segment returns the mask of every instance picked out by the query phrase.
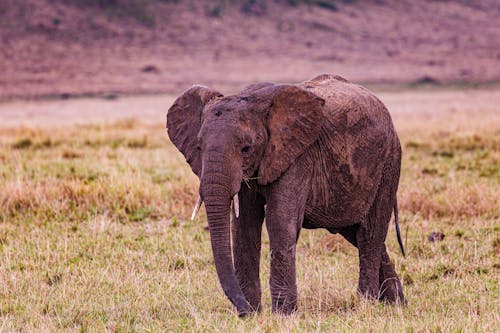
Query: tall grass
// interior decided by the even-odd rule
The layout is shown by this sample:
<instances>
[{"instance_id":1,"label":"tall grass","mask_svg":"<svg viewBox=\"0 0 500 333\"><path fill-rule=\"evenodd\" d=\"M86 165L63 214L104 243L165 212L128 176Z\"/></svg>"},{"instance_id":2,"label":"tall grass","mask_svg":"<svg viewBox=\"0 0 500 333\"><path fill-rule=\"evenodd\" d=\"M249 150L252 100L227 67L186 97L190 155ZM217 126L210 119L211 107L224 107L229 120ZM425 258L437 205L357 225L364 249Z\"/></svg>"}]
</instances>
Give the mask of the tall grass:
<instances>
[{"instance_id":1,"label":"tall grass","mask_svg":"<svg viewBox=\"0 0 500 333\"><path fill-rule=\"evenodd\" d=\"M299 303L297 313L285 318L270 314L268 240L264 233L262 258L263 312L241 321L220 289L214 268L204 213L191 223L188 218L196 197L198 182L180 155L167 138L163 124L151 125L134 121L62 127L14 127L0 130L0 331L243 331L248 332L277 331L368 331L496 332L500 326L499 310L500 198L500 125L496 122L483 123L480 113L464 111L469 120L460 131L449 131L462 117L449 118L447 112L425 125L427 117L394 115L405 153L399 195L402 230L408 253L406 260L399 254L392 223L387 240L389 252L402 279L409 303L407 307L390 306L362 300L356 294L357 274L357 251L341 238L321 230L302 232L298 247L297 264ZM443 242L428 242L427 237L433 231L444 232Z\"/></svg>"}]
</instances>

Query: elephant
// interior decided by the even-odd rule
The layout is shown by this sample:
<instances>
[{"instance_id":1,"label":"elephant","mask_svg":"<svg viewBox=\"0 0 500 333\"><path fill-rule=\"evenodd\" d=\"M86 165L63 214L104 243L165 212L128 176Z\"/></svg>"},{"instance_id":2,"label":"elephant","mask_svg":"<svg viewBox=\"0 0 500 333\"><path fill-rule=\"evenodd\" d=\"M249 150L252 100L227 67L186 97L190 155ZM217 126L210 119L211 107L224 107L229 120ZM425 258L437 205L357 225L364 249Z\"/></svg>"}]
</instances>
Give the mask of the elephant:
<instances>
[{"instance_id":1,"label":"elephant","mask_svg":"<svg viewBox=\"0 0 500 333\"><path fill-rule=\"evenodd\" d=\"M261 310L261 289L259 275L261 248L261 234L265 218L270 245L270 286L273 312L288 315L297 309L296 262L296 246L301 229L325 228L331 233L338 233L359 250L359 272L358 293L363 297L396 304L406 303L401 284L386 250L385 241L393 211L399 244L404 255L398 224L397 192L401 166L401 146L390 115L383 103L368 90L337 75L323 74L308 81L296 84L281 84L261 83L250 85L237 94L225 97L218 91L199 85L193 86L176 99L167 114L167 127L169 138L183 155L193 171L200 179L199 198L194 214L204 201L216 271L223 290L241 316Z\"/></svg>"}]
</instances>

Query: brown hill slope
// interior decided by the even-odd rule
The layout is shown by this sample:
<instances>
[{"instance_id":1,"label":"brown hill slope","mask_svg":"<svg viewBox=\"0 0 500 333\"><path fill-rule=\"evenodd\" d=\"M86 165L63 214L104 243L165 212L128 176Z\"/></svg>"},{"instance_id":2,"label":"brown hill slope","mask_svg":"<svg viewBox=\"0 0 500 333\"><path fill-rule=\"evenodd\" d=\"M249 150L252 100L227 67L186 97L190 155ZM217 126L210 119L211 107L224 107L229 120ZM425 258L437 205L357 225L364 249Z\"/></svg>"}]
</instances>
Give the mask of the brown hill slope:
<instances>
[{"instance_id":1,"label":"brown hill slope","mask_svg":"<svg viewBox=\"0 0 500 333\"><path fill-rule=\"evenodd\" d=\"M227 90L235 90L252 81L299 81L323 72L338 73L354 81L393 83L411 82L427 78L443 82L458 81L484 82L500 80L500 6L496 0L465 1L431 1L363 0L315 1L322 6L300 4L291 7L293 1L100 0L26 0L21 3L15 0L1 0L0 5L0 99L52 95L158 92L168 91L176 93L194 83L214 85Z\"/></svg>"}]
</instances>

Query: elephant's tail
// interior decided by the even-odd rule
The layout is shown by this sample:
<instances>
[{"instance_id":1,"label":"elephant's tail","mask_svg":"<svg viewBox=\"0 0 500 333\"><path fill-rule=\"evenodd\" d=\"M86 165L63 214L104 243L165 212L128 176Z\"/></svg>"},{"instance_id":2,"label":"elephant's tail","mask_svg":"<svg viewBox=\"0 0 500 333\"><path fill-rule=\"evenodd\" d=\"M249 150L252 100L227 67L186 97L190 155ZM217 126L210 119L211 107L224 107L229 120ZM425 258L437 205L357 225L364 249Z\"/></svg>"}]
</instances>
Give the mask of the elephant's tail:
<instances>
[{"instance_id":1,"label":"elephant's tail","mask_svg":"<svg viewBox=\"0 0 500 333\"><path fill-rule=\"evenodd\" d=\"M398 220L398 210L397 199L396 197L394 204L394 211L395 223L397 235L398 242L402 253L403 257L405 257L405 252L401 236Z\"/></svg>"}]
</instances>

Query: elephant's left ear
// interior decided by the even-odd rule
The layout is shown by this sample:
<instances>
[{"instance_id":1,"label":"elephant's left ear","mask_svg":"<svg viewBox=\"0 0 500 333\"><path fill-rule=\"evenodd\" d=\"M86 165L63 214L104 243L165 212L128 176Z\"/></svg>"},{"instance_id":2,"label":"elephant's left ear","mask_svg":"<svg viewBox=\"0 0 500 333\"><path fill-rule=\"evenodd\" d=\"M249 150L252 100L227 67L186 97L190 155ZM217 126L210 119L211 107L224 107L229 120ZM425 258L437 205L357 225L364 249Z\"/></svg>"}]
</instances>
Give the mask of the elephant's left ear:
<instances>
[{"instance_id":1,"label":"elephant's left ear","mask_svg":"<svg viewBox=\"0 0 500 333\"><path fill-rule=\"evenodd\" d=\"M267 126L269 134L269 140L260 165L258 179L259 184L264 185L274 181L317 139L322 125L324 100L316 95L298 87L291 85L278 85L260 90L261 94L266 90L271 100L267 116Z\"/></svg>"},{"instance_id":2,"label":"elephant's left ear","mask_svg":"<svg viewBox=\"0 0 500 333\"><path fill-rule=\"evenodd\" d=\"M171 140L178 149L182 152L194 173L199 177L201 176L202 163L200 153L197 149L197 135L201 126L201 118L203 110L206 104L218 97L222 97L221 93L203 86L195 85L186 91L179 97L175 101L173 105L169 108L167 115L167 124L168 134Z\"/></svg>"}]
</instances>

